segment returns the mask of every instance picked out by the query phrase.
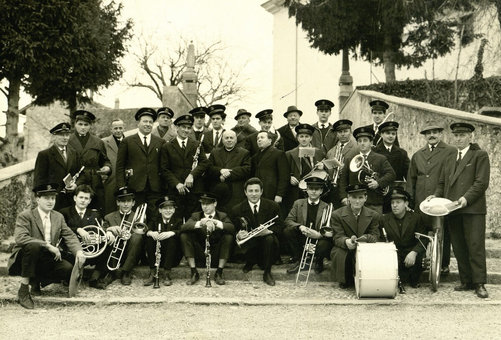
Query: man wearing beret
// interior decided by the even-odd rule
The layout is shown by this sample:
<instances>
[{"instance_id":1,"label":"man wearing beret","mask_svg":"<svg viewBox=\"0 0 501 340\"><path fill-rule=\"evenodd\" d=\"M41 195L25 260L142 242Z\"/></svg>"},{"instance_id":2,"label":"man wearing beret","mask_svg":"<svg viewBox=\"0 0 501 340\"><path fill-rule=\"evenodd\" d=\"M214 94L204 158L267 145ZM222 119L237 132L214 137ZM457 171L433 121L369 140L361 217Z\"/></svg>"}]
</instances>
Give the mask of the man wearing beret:
<instances>
[{"instance_id":1,"label":"man wearing beret","mask_svg":"<svg viewBox=\"0 0 501 340\"><path fill-rule=\"evenodd\" d=\"M80 165L76 151L68 144L70 136L70 123L63 122L56 125L50 131L53 138L53 145L46 149L39 152L36 159L33 179L35 187L49 183L56 183L59 193L56 197L56 201L54 210L58 211L67 206L72 205L72 192L77 186L76 182L70 183L71 181L66 182L62 180L67 176L73 177L80 170Z\"/></svg>"},{"instance_id":2,"label":"man wearing beret","mask_svg":"<svg viewBox=\"0 0 501 340\"><path fill-rule=\"evenodd\" d=\"M107 155L104 143L100 138L90 133L91 127L96 118L91 112L84 110L77 110L72 115L75 126L75 133L70 136L69 145L76 150L80 160L80 165L86 167L80 177L80 182L91 186L95 193L95 200L91 203L91 207L99 210L103 213L105 205L104 181L111 172L111 163Z\"/></svg>"},{"instance_id":3,"label":"man wearing beret","mask_svg":"<svg viewBox=\"0 0 501 340\"><path fill-rule=\"evenodd\" d=\"M204 133L208 131L208 129L205 125L205 118L208 112L208 108L204 107L196 107L189 111L189 114L191 114L194 120L193 125L189 133L188 137L193 139L200 142L201 137Z\"/></svg>"},{"instance_id":4,"label":"man wearing beret","mask_svg":"<svg viewBox=\"0 0 501 340\"><path fill-rule=\"evenodd\" d=\"M152 134L164 139L167 143L168 142L175 138L177 134L175 126L171 123L174 116L174 113L172 109L168 107L162 107L157 110L157 119L158 125L152 129Z\"/></svg>"},{"instance_id":5,"label":"man wearing beret","mask_svg":"<svg viewBox=\"0 0 501 340\"><path fill-rule=\"evenodd\" d=\"M332 129L332 125L328 122L329 116L330 118L332 108L334 107L334 103L332 101L325 99L320 99L315 102L315 106L317 107L318 122L312 125L315 129L312 139L312 144L324 152L324 154L328 152L337 142L337 138L336 134Z\"/></svg>"},{"instance_id":6,"label":"man wearing beret","mask_svg":"<svg viewBox=\"0 0 501 340\"><path fill-rule=\"evenodd\" d=\"M69 281L73 267L71 263L61 258L61 254L57 244L61 237L71 252L82 264L86 261L79 241L73 232L65 223L63 215L53 210L56 200L58 184L52 183L39 185L33 189L36 197L37 207L33 209L27 209L17 216L14 232L15 244L13 252L8 261L8 267L9 275L21 275L21 283L18 293L18 301L24 308L33 309L34 305L31 295L41 295L39 281L44 286L54 282Z\"/></svg>"},{"instance_id":7,"label":"man wearing beret","mask_svg":"<svg viewBox=\"0 0 501 340\"><path fill-rule=\"evenodd\" d=\"M283 151L283 140L281 137L280 133L273 129L273 109L267 109L261 111L257 113L255 117L259 120L260 130L250 135L246 138L245 147L250 153L252 158L260 149L257 143L257 136L260 131L266 131L271 133L272 141L272 145L278 149Z\"/></svg>"},{"instance_id":8,"label":"man wearing beret","mask_svg":"<svg viewBox=\"0 0 501 340\"><path fill-rule=\"evenodd\" d=\"M451 242L457 262L461 284L454 289L457 291L475 290L476 295L481 298L487 298L488 294L484 286L487 280L486 265L485 242L486 216L486 197L485 192L489 186L490 164L487 152L481 149L477 143L472 143L474 126L468 123L452 123L450 127L453 134L453 141L457 149L457 153L450 155L445 161L435 193L436 197L444 197L457 203L461 208L452 212L447 218L450 229Z\"/></svg>"},{"instance_id":9,"label":"man wearing beret","mask_svg":"<svg viewBox=\"0 0 501 340\"><path fill-rule=\"evenodd\" d=\"M155 201L161 197L162 187L162 183L160 173L160 151L166 140L152 134L153 123L157 116L156 111L150 108L141 108L136 112L135 117L139 131L135 134L124 138L119 147L116 166L117 170L117 184L118 188L126 186L135 191L135 200L137 205L147 203L148 218L151 218L157 214L155 207Z\"/></svg>"},{"instance_id":10,"label":"man wearing beret","mask_svg":"<svg viewBox=\"0 0 501 340\"><path fill-rule=\"evenodd\" d=\"M208 107L210 120L212 127L212 129L205 132L204 137L202 144L203 148L207 158L208 158L213 149L217 148L223 145L222 142L222 135L224 131L224 124L226 116L225 110L226 108L224 105L216 104Z\"/></svg>"},{"instance_id":11,"label":"man wearing beret","mask_svg":"<svg viewBox=\"0 0 501 340\"><path fill-rule=\"evenodd\" d=\"M374 149L375 152L385 156L395 172L396 175L395 182L390 185L390 192L393 187L404 185L406 180L410 161L406 151L395 144L399 123L392 121L383 122L379 127L379 129L383 143L379 143ZM391 200L390 195L386 195L383 204L383 213L387 213L391 211Z\"/></svg>"},{"instance_id":12,"label":"man wearing beret","mask_svg":"<svg viewBox=\"0 0 501 340\"><path fill-rule=\"evenodd\" d=\"M358 242L375 243L379 238L379 224L380 214L364 206L367 199L367 185L363 184L350 185L346 188L349 204L334 211L331 220L334 236L334 245L331 252L332 267L331 268L331 276L334 282L339 282L340 288L348 288L354 286L355 251Z\"/></svg>"},{"instance_id":13,"label":"man wearing beret","mask_svg":"<svg viewBox=\"0 0 501 340\"><path fill-rule=\"evenodd\" d=\"M296 137L296 130L295 130L299 123L300 118L303 114L301 110L300 110L295 106L289 106L286 111L283 115L287 120L287 124L279 128L278 131L283 140L284 144L284 151L286 152L293 149L298 146L298 142Z\"/></svg>"},{"instance_id":14,"label":"man wearing beret","mask_svg":"<svg viewBox=\"0 0 501 340\"><path fill-rule=\"evenodd\" d=\"M231 129L236 132L237 136L237 144L236 146L245 148L245 141L247 137L251 134L258 132L254 127L250 125L250 117L253 115L245 109L239 109L235 117L234 117L238 124Z\"/></svg>"},{"instance_id":15,"label":"man wearing beret","mask_svg":"<svg viewBox=\"0 0 501 340\"><path fill-rule=\"evenodd\" d=\"M419 213L408 210L410 196L402 187L396 187L390 192L391 202L391 212L387 213L382 217L380 222L383 233L383 241L390 242L394 242L397 249L398 263L398 272L401 283L409 283L411 287L416 288L419 286L419 280L422 270L422 260L426 250L427 239L422 239L421 243L415 236L415 232L425 234L427 229ZM399 284L400 293L405 293L404 286Z\"/></svg>"},{"instance_id":16,"label":"man wearing beret","mask_svg":"<svg viewBox=\"0 0 501 340\"><path fill-rule=\"evenodd\" d=\"M408 173L406 189L408 193L409 191L411 204L414 204L414 210L420 212L422 217L427 225L432 225L431 217L421 212L419 208L421 202L434 193L437 186L445 159L452 154L457 155L457 149L447 144L443 141L443 126L431 123L425 126L420 132L427 144L414 153L412 156ZM446 225L444 228L443 249L442 263L441 265L443 274L449 273L450 253L451 246L449 229Z\"/></svg>"},{"instance_id":17,"label":"man wearing beret","mask_svg":"<svg viewBox=\"0 0 501 340\"><path fill-rule=\"evenodd\" d=\"M382 100L374 100L369 103L371 107L371 111L373 123L364 127L366 128L370 128L374 130L375 134L373 141L373 145L375 146L382 142L380 131L380 126L385 120L387 116L386 112L389 108L389 104ZM397 135L394 144L399 147L398 137Z\"/></svg>"}]
</instances>

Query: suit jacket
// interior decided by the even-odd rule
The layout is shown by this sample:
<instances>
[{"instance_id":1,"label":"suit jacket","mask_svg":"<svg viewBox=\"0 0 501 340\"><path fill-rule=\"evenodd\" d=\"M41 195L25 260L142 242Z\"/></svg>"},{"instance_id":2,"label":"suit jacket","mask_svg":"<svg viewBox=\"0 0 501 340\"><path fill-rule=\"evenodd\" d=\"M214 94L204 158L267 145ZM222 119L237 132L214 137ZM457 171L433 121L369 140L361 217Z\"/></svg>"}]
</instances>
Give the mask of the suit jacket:
<instances>
[{"instance_id":1,"label":"suit jacket","mask_svg":"<svg viewBox=\"0 0 501 340\"><path fill-rule=\"evenodd\" d=\"M375 152L385 156L395 172L397 181L403 181L407 176L410 161L407 152L403 149L395 145L391 146L391 152L389 152L384 143L379 143L374 149Z\"/></svg>"},{"instance_id":2,"label":"suit jacket","mask_svg":"<svg viewBox=\"0 0 501 340\"><path fill-rule=\"evenodd\" d=\"M279 217L274 220L274 224L267 229L270 230L277 236L283 228L283 223L280 217L280 207L277 203L269 199L261 198L257 219L255 218L247 199L244 200L232 208L231 218L237 232L246 228L242 224L240 218L244 217L248 223L248 231L252 230L258 227L258 226L267 222L276 216L279 216Z\"/></svg>"},{"instance_id":3,"label":"suit jacket","mask_svg":"<svg viewBox=\"0 0 501 340\"><path fill-rule=\"evenodd\" d=\"M344 145L342 151L341 149L341 154L343 158L343 164L346 160L351 159L356 155L360 153L358 145L356 141L352 135L349 141ZM337 148L341 146L339 140L337 144L330 149L327 153L325 157L327 159L334 159L336 156ZM327 170L331 178L333 179L336 168L328 169ZM339 179L343 170L342 165L338 172L338 178L336 183L339 183ZM339 192L338 186L333 189Z\"/></svg>"},{"instance_id":4,"label":"suit jacket","mask_svg":"<svg viewBox=\"0 0 501 340\"><path fill-rule=\"evenodd\" d=\"M486 214L486 199L485 192L489 186L490 172L490 164L487 152L483 150L474 142L456 167L456 162L457 154L451 154L445 161L437 188L435 192L435 196L448 198L453 201L457 200L461 197L465 198L467 202L467 206L461 209L455 210L450 214Z\"/></svg>"},{"instance_id":5,"label":"suit jacket","mask_svg":"<svg viewBox=\"0 0 501 340\"><path fill-rule=\"evenodd\" d=\"M117 188L116 179L116 163L118 152L118 146L112 134L110 136L103 138L107 156L110 160L112 172L108 177L104 184L105 188L105 209L106 213L116 210L116 201L114 195ZM123 141L125 137L121 140Z\"/></svg>"},{"instance_id":6,"label":"suit jacket","mask_svg":"<svg viewBox=\"0 0 501 340\"><path fill-rule=\"evenodd\" d=\"M287 124L278 129L279 132L283 140L283 151L287 152L288 151L293 149L299 145L297 139L292 132L289 125Z\"/></svg>"},{"instance_id":7,"label":"suit jacket","mask_svg":"<svg viewBox=\"0 0 501 340\"><path fill-rule=\"evenodd\" d=\"M288 162L290 175L296 177L296 179L301 180L302 176L301 175L303 171L303 166L299 157L299 146L293 149L286 152L286 158ZM322 161L324 153L320 149L316 148L312 166L313 166L318 162ZM308 169L311 170L311 168Z\"/></svg>"},{"instance_id":8,"label":"suit jacket","mask_svg":"<svg viewBox=\"0 0 501 340\"><path fill-rule=\"evenodd\" d=\"M56 146L52 145L53 146L39 152L36 159L34 171L33 185L35 186L51 183L57 183L61 191L65 186L62 179L68 174L74 175L79 171L80 167L78 156L75 150L70 146L66 147L67 161L64 160L60 152Z\"/></svg>"},{"instance_id":9,"label":"suit jacket","mask_svg":"<svg viewBox=\"0 0 501 340\"><path fill-rule=\"evenodd\" d=\"M236 147L229 152L223 147L213 150L209 157L208 164L207 173L206 173L210 183L214 184L221 183L220 178L220 170L224 168L227 169L231 169L231 175L223 181L230 186L231 192L231 200L234 202L239 202L245 198L244 191L244 183L250 177L251 165L249 151L242 148Z\"/></svg>"},{"instance_id":10,"label":"suit jacket","mask_svg":"<svg viewBox=\"0 0 501 340\"><path fill-rule=\"evenodd\" d=\"M119 147L117 158L117 187L119 188L127 185L130 188L138 192L144 191L148 180L150 188L153 192L160 192L162 189L162 183L160 173L160 150L166 141L157 136L152 135L147 150L138 134L134 134L123 139ZM126 184L125 171L132 168L133 174L128 179L128 184Z\"/></svg>"},{"instance_id":11,"label":"suit jacket","mask_svg":"<svg viewBox=\"0 0 501 340\"><path fill-rule=\"evenodd\" d=\"M203 182L200 180L208 165L208 163L202 146L198 158L198 166L192 171L193 158L200 143L188 137L185 150L183 150L176 139L161 146L161 174L163 181L165 187L175 191L176 184L183 183L188 175L192 174L194 178L194 192L203 191Z\"/></svg>"},{"instance_id":12,"label":"suit jacket","mask_svg":"<svg viewBox=\"0 0 501 340\"><path fill-rule=\"evenodd\" d=\"M162 136L160 136L158 126L155 126L152 130L151 134L161 138L168 142L176 138L177 136L177 127L173 124L170 125L166 133Z\"/></svg>"},{"instance_id":13,"label":"suit jacket","mask_svg":"<svg viewBox=\"0 0 501 340\"><path fill-rule=\"evenodd\" d=\"M312 125L315 129L312 136L312 145L322 150L325 154L336 144L338 140L336 132L332 130L332 124L328 123L328 129L324 138L322 140L322 134L318 122Z\"/></svg>"},{"instance_id":14,"label":"suit jacket","mask_svg":"<svg viewBox=\"0 0 501 340\"><path fill-rule=\"evenodd\" d=\"M274 200L275 196L280 196L283 198L287 191L289 180L289 172L286 157L284 152L270 145L269 147L253 156L251 160L252 168L251 172L252 176L260 178L263 183L263 193L262 197Z\"/></svg>"},{"instance_id":15,"label":"suit jacket","mask_svg":"<svg viewBox=\"0 0 501 340\"><path fill-rule=\"evenodd\" d=\"M44 229L42 220L37 208L25 210L18 215L16 219L16 223L14 231L14 238L16 243L13 249L13 252L9 259L8 264L9 272L12 276L21 274L17 272L11 272L10 269L15 262L18 254L24 245L31 243L37 243L44 246L46 243L44 236ZM70 251L75 255L78 251L83 250L78 239L71 229L66 224L63 215L56 211L50 211L51 233L51 244L55 247L60 238L62 238Z\"/></svg>"},{"instance_id":16,"label":"suit jacket","mask_svg":"<svg viewBox=\"0 0 501 340\"><path fill-rule=\"evenodd\" d=\"M235 229L233 224L227 214L223 212L216 210L213 218L222 222L223 224L223 233L234 234ZM193 213L186 223L181 227L181 231L188 231L195 230L195 226L196 222L200 221L204 216L202 211ZM218 230L220 229L215 229Z\"/></svg>"},{"instance_id":17,"label":"suit jacket","mask_svg":"<svg viewBox=\"0 0 501 340\"><path fill-rule=\"evenodd\" d=\"M300 199L295 201L288 215L284 221L285 227L298 227L301 225L308 227L310 227L306 225L307 221L308 198ZM320 200L313 229L319 231L321 227L321 221L322 215L324 211L328 206L328 204L321 200Z\"/></svg>"},{"instance_id":18,"label":"suit jacket","mask_svg":"<svg viewBox=\"0 0 501 340\"><path fill-rule=\"evenodd\" d=\"M245 140L245 144L244 148L248 150L249 150L251 157L255 155L255 154L259 152L259 148L257 144L257 136L260 131L256 131L255 133L249 134ZM278 142L275 138L272 142L272 146L273 144L278 150L282 150L284 149L283 144L284 143L283 138L279 137Z\"/></svg>"},{"instance_id":19,"label":"suit jacket","mask_svg":"<svg viewBox=\"0 0 501 340\"><path fill-rule=\"evenodd\" d=\"M385 156L379 154L372 151L368 155L367 160L372 170L376 172L379 176L377 180L379 187L378 189L391 185L395 179L395 173ZM339 184L340 195L341 199L347 198L346 187L350 184L359 184L358 177L358 172L350 172L349 165L352 159L347 159L339 178L340 179ZM373 190L367 190L367 199L366 204L371 205L383 205L383 195Z\"/></svg>"},{"instance_id":20,"label":"suit jacket","mask_svg":"<svg viewBox=\"0 0 501 340\"><path fill-rule=\"evenodd\" d=\"M181 218L176 216L177 215L173 215L170 220L166 223L165 224L161 216L158 217L158 219L152 222L148 223L149 230L152 231L158 231L158 225L160 222L161 228L161 232L173 231L176 235L179 235L183 223Z\"/></svg>"},{"instance_id":21,"label":"suit jacket","mask_svg":"<svg viewBox=\"0 0 501 340\"><path fill-rule=\"evenodd\" d=\"M200 141L201 136L206 132L210 130L206 127L203 127L203 131L201 132L196 132L194 131L193 126L188 134L188 137L194 140L199 141Z\"/></svg>"},{"instance_id":22,"label":"suit jacket","mask_svg":"<svg viewBox=\"0 0 501 340\"><path fill-rule=\"evenodd\" d=\"M422 245L415 236L415 232L426 234L427 229L420 213L407 211L404 216L401 222L401 227L399 227L399 222L393 213L388 213L382 216L380 222L380 226L385 229L389 242L394 242L399 254L399 258L404 259L410 251L415 251L419 254L424 254L426 250L425 246L429 241L425 238L421 238ZM381 241L385 241L383 235L381 235Z\"/></svg>"},{"instance_id":23,"label":"suit jacket","mask_svg":"<svg viewBox=\"0 0 501 340\"><path fill-rule=\"evenodd\" d=\"M114 211L114 212L107 214L104 218L103 228L107 229L112 226L121 226L122 220L119 210ZM133 218L134 218L135 210L131 210L131 211L127 216L125 221L132 222ZM117 233L114 233L115 236L117 236Z\"/></svg>"},{"instance_id":24,"label":"suit jacket","mask_svg":"<svg viewBox=\"0 0 501 340\"><path fill-rule=\"evenodd\" d=\"M374 128L374 124L370 124L363 127L373 129L375 133L375 137L373 140L373 145L376 146L382 143L383 143L380 133L378 128L376 132L376 129ZM398 135L397 135L395 140L394 145L399 146Z\"/></svg>"},{"instance_id":25,"label":"suit jacket","mask_svg":"<svg viewBox=\"0 0 501 340\"><path fill-rule=\"evenodd\" d=\"M411 200L414 204L415 209L419 209L419 205L427 196L434 194L435 190L437 186L445 159L452 154L457 155L457 149L449 145L442 141L440 141L432 153L427 145L414 153L411 160L407 178L407 184L406 188L411 196Z\"/></svg>"},{"instance_id":26,"label":"suit jacket","mask_svg":"<svg viewBox=\"0 0 501 340\"><path fill-rule=\"evenodd\" d=\"M224 128L220 130L219 131L218 141L215 146L214 144L215 132L213 129L209 130L204 133L204 139L202 143L203 149L206 154L206 156L211 153L214 148L218 148L222 146L222 135L225 130Z\"/></svg>"},{"instance_id":27,"label":"suit jacket","mask_svg":"<svg viewBox=\"0 0 501 340\"><path fill-rule=\"evenodd\" d=\"M237 135L237 146L244 148L245 148L246 143L246 139L249 135L258 132L255 128L248 124L249 125L242 126L238 126L238 125L232 128L232 129Z\"/></svg>"},{"instance_id":28,"label":"suit jacket","mask_svg":"<svg viewBox=\"0 0 501 340\"><path fill-rule=\"evenodd\" d=\"M68 227L77 235L77 229L80 228L91 225L97 225L96 219L102 224L102 219L101 215L97 210L89 209L87 208L82 219L77 212L74 205L64 208L60 211L63 216Z\"/></svg>"}]
</instances>

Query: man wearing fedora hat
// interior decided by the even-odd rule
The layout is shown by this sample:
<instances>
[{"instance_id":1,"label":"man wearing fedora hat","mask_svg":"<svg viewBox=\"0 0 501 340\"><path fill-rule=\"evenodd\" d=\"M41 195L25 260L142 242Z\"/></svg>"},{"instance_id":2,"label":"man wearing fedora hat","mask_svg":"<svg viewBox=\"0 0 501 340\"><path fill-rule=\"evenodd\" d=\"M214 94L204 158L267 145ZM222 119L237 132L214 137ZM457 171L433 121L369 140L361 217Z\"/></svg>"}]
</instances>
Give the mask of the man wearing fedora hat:
<instances>
[{"instance_id":1,"label":"man wearing fedora hat","mask_svg":"<svg viewBox=\"0 0 501 340\"><path fill-rule=\"evenodd\" d=\"M227 114L225 113L226 107L220 104L215 104L208 107L208 113L212 127L212 129L205 132L204 137L202 144L203 148L207 158L208 158L213 149L222 146L222 135L225 130L224 125Z\"/></svg>"},{"instance_id":2,"label":"man wearing fedora hat","mask_svg":"<svg viewBox=\"0 0 501 340\"><path fill-rule=\"evenodd\" d=\"M204 133L208 131L208 129L206 126L205 118L208 113L208 108L204 107L196 107L189 111L189 114L191 114L194 120L193 125L188 135L191 138L197 141L200 141L201 137Z\"/></svg>"},{"instance_id":3,"label":"man wearing fedora hat","mask_svg":"<svg viewBox=\"0 0 501 340\"><path fill-rule=\"evenodd\" d=\"M281 136L283 140L283 145L285 153L286 152L293 149L298 146L297 135L296 130L295 130L299 123L300 118L302 115L304 113L295 106L289 106L286 111L283 115L287 120L287 124L277 129Z\"/></svg>"},{"instance_id":4,"label":"man wearing fedora hat","mask_svg":"<svg viewBox=\"0 0 501 340\"><path fill-rule=\"evenodd\" d=\"M59 185L55 183L41 184L34 188L37 205L35 209L28 209L17 215L14 233L15 245L8 262L9 275L21 275L21 282L18 294L18 301L24 308L33 309L34 305L32 295L41 295L39 281L44 286L54 282L69 281L73 265L61 257L61 253L58 247L59 238L62 238L73 255L79 259L80 263L84 263L85 259L80 242L72 231L65 223L63 215L53 209L56 202L57 189Z\"/></svg>"},{"instance_id":5,"label":"man wearing fedora hat","mask_svg":"<svg viewBox=\"0 0 501 340\"><path fill-rule=\"evenodd\" d=\"M454 288L458 291L475 290L476 295L481 298L487 298L488 294L484 286L487 281L485 243L486 215L486 191L489 185L490 169L489 157L486 151L481 149L478 144L472 142L475 127L468 123L459 122L451 124L450 128L454 136L453 140L458 152L451 155L445 160L438 184L434 195L438 197L444 197L457 203L461 208L452 212L447 216L453 250L458 263L458 267L461 284Z\"/></svg>"},{"instance_id":6,"label":"man wearing fedora hat","mask_svg":"<svg viewBox=\"0 0 501 340\"><path fill-rule=\"evenodd\" d=\"M173 140L177 135L175 126L172 124L173 122L174 113L172 109L168 107L162 107L157 110L157 119L158 125L153 128L151 134L164 139L167 142Z\"/></svg>"},{"instance_id":7,"label":"man wearing fedora hat","mask_svg":"<svg viewBox=\"0 0 501 340\"><path fill-rule=\"evenodd\" d=\"M312 125L315 129L312 139L312 144L321 150L326 154L337 142L337 138L336 134L332 129L332 125L328 121L331 114L331 111L334 106L333 102L327 99L320 99L315 102L315 106L317 107L318 122Z\"/></svg>"},{"instance_id":8,"label":"man wearing fedora hat","mask_svg":"<svg viewBox=\"0 0 501 340\"><path fill-rule=\"evenodd\" d=\"M39 152L37 156L35 164L33 181L35 187L48 183L56 183L59 193L56 197L56 202L54 210L58 211L67 206L72 205L72 192L76 187L78 183L67 184L62 180L68 175L73 176L80 170L80 164L76 151L68 144L70 136L71 128L69 123L63 122L54 126L50 131L53 138L53 145L46 149Z\"/></svg>"},{"instance_id":9,"label":"man wearing fedora hat","mask_svg":"<svg viewBox=\"0 0 501 340\"><path fill-rule=\"evenodd\" d=\"M236 132L237 136L237 144L236 146L245 148L245 141L248 136L258 131L254 127L250 125L250 117L253 115L245 109L239 109L235 117L234 117L238 124L231 129Z\"/></svg>"}]
</instances>

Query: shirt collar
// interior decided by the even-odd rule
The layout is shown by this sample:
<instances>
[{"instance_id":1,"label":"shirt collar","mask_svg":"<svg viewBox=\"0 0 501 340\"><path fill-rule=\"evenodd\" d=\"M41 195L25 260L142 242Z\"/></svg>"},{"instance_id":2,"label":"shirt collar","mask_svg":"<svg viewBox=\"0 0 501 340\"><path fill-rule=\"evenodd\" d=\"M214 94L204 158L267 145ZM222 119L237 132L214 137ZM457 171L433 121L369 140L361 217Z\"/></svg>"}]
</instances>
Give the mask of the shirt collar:
<instances>
[{"instance_id":1,"label":"shirt collar","mask_svg":"<svg viewBox=\"0 0 501 340\"><path fill-rule=\"evenodd\" d=\"M308 204L313 205L318 205L320 201L320 199L319 199L315 202L311 201L309 197L308 199Z\"/></svg>"},{"instance_id":2,"label":"shirt collar","mask_svg":"<svg viewBox=\"0 0 501 340\"><path fill-rule=\"evenodd\" d=\"M151 134L145 135L138 131L138 134L142 142L144 139L145 136L147 140L148 141L148 143L151 138Z\"/></svg>"},{"instance_id":3,"label":"shirt collar","mask_svg":"<svg viewBox=\"0 0 501 340\"><path fill-rule=\"evenodd\" d=\"M212 216L212 219L214 219L216 214L216 211L215 211L211 214L205 214L204 212L204 217L207 218L209 218L209 216Z\"/></svg>"},{"instance_id":4,"label":"shirt collar","mask_svg":"<svg viewBox=\"0 0 501 340\"><path fill-rule=\"evenodd\" d=\"M369 153L368 151L366 155L368 156L371 152L371 150L369 150ZM363 156L364 156L364 152L363 154L360 150L360 154Z\"/></svg>"},{"instance_id":5,"label":"shirt collar","mask_svg":"<svg viewBox=\"0 0 501 340\"><path fill-rule=\"evenodd\" d=\"M458 152L461 152L461 157L464 157L468 150L469 150L470 146L470 144L468 144L468 146L461 150L458 150Z\"/></svg>"},{"instance_id":6,"label":"shirt collar","mask_svg":"<svg viewBox=\"0 0 501 340\"><path fill-rule=\"evenodd\" d=\"M78 214L83 213L81 214L85 215L86 209L80 210L75 206L75 209Z\"/></svg>"},{"instance_id":7,"label":"shirt collar","mask_svg":"<svg viewBox=\"0 0 501 340\"><path fill-rule=\"evenodd\" d=\"M248 203L252 211L254 211L254 205L257 205L257 209L259 212L260 204L260 199L259 201L255 203L251 203L249 200Z\"/></svg>"},{"instance_id":8,"label":"shirt collar","mask_svg":"<svg viewBox=\"0 0 501 340\"><path fill-rule=\"evenodd\" d=\"M37 209L39 213L42 220L43 221L46 216L49 218L50 221L50 212L47 213L43 211L43 210L38 207L37 208Z\"/></svg>"},{"instance_id":9,"label":"shirt collar","mask_svg":"<svg viewBox=\"0 0 501 340\"><path fill-rule=\"evenodd\" d=\"M182 147L182 143L184 140L186 146L187 144L187 142L188 138L182 139L178 136L176 138L180 147Z\"/></svg>"},{"instance_id":10,"label":"shirt collar","mask_svg":"<svg viewBox=\"0 0 501 340\"><path fill-rule=\"evenodd\" d=\"M204 130L204 128L203 127L199 129L195 128L194 126L193 129L195 132L203 132Z\"/></svg>"}]
</instances>

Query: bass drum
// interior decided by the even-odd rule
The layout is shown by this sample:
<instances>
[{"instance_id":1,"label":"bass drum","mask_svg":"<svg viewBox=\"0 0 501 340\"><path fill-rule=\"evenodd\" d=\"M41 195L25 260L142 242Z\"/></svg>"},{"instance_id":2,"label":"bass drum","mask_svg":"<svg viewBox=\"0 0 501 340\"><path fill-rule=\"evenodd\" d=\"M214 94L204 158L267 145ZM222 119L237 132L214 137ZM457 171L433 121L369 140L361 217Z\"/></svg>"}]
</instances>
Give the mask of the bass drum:
<instances>
[{"instance_id":1,"label":"bass drum","mask_svg":"<svg viewBox=\"0 0 501 340\"><path fill-rule=\"evenodd\" d=\"M355 286L357 298L365 298L369 297L378 298L394 298L397 293L398 283L399 279L398 274L398 260L396 247L393 242L389 243L377 242L379 243L360 243L357 245L355 270Z\"/></svg>"}]
</instances>

